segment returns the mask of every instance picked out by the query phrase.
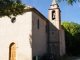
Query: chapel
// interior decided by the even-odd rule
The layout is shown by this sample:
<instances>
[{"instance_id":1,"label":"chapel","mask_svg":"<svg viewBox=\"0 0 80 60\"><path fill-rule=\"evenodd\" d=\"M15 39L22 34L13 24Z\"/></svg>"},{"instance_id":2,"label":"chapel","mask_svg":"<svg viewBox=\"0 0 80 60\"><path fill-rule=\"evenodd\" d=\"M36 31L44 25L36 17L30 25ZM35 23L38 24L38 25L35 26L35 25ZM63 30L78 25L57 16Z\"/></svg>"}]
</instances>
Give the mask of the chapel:
<instances>
[{"instance_id":1,"label":"chapel","mask_svg":"<svg viewBox=\"0 0 80 60\"><path fill-rule=\"evenodd\" d=\"M50 4L50 8L48 10L48 18L47 18L35 8L31 6L26 6L24 10L25 10L25 13L23 15L19 15L15 17L14 17L11 19L6 16L5 17L1 17L0 20L0 60L33 60L33 57L38 56L44 56L42 55L50 53L56 55L57 57L61 56L65 54L65 32L64 28L61 24L61 11L57 3L56 4L56 0L53 0L51 6Z\"/></svg>"}]
</instances>

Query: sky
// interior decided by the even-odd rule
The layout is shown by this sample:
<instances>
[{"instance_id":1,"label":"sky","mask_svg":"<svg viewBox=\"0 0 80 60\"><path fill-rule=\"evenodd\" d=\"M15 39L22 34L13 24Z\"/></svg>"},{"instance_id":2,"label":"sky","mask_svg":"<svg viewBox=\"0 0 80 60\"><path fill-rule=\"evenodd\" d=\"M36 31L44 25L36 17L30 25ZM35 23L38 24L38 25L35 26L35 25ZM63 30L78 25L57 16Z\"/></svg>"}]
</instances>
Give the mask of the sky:
<instances>
[{"instance_id":1,"label":"sky","mask_svg":"<svg viewBox=\"0 0 80 60\"><path fill-rule=\"evenodd\" d=\"M62 21L74 22L80 24L80 2L74 3L73 5L69 5L65 2L67 1L61 1L63 2L59 2L58 4L61 11L61 21L64 22ZM38 11L42 13L47 19L48 17L48 9L49 9L52 2L52 0L22 0L22 3L27 5L35 7Z\"/></svg>"}]
</instances>

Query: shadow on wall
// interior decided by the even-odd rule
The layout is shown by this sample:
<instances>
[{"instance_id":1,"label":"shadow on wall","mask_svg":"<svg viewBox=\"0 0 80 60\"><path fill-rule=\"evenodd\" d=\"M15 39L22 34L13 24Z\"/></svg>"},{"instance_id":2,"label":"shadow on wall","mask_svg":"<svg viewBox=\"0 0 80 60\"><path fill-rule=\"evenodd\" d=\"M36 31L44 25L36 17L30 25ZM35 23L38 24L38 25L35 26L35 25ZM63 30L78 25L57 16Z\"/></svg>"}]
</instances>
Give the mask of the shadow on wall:
<instances>
[{"instance_id":1,"label":"shadow on wall","mask_svg":"<svg viewBox=\"0 0 80 60\"><path fill-rule=\"evenodd\" d=\"M60 45L59 41L60 43L59 38L60 40L59 32L60 30L56 28L57 27L53 24L54 22L51 23L50 21L47 22L48 26L47 24L48 28L47 31L48 31L47 35L48 39L47 37L48 40L47 41L48 45L47 43L48 46L47 51L48 49L48 53L55 54L53 55L59 56L60 52ZM58 27L60 27L59 25ZM56 21L55 20L55 22L56 22Z\"/></svg>"},{"instance_id":2,"label":"shadow on wall","mask_svg":"<svg viewBox=\"0 0 80 60\"><path fill-rule=\"evenodd\" d=\"M51 53L55 55L59 56L60 53L60 43L59 43L59 38L61 38L59 37L59 30L55 27L55 25L53 25L54 24L49 21L46 22L46 25L44 29L45 30L44 32L46 32L47 37L46 38L47 38L47 40L45 40L46 44L42 40L39 40L40 37L39 36L40 36L39 34L44 34L45 35L44 33L42 33L42 29L39 28L38 30L39 30L38 32L37 31L33 33L33 31L35 31L35 29L33 28L34 25L32 26L32 34L34 36L36 33L37 35L35 36L35 39L37 39L37 43L36 40L34 40L31 35L29 35L30 36L29 42L30 42L31 48L32 48L32 51L34 55L37 52L38 55L40 55L39 53L40 53L39 49L36 48L36 46L40 46L38 48L40 47L40 49L43 49L44 48L44 46L39 45L40 43L44 43L46 45L47 44L47 53ZM33 48L32 45L35 45ZM44 39L41 37L41 39ZM33 39L33 42L32 42L32 39ZM36 50L36 51L33 51L33 50ZM46 53L43 53L43 54L46 54ZM39 32L39 34L37 34ZM41 24L41 23L38 23ZM37 24L34 24L37 25ZM42 53L42 50L41 53ZM33 29L34 29L34 30ZM39 29L40 29L40 30ZM41 32L41 33L40 33ZM38 38L39 37L39 38ZM46 47L46 46L45 46Z\"/></svg>"}]
</instances>

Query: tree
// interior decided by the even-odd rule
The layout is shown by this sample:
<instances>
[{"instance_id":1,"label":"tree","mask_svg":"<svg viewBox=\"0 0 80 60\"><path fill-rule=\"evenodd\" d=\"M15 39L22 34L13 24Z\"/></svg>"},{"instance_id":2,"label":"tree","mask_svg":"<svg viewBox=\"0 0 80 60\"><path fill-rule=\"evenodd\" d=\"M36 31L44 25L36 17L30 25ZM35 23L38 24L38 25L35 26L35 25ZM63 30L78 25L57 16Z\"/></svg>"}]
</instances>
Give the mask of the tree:
<instances>
[{"instance_id":1,"label":"tree","mask_svg":"<svg viewBox=\"0 0 80 60\"><path fill-rule=\"evenodd\" d=\"M69 4L73 5L73 3L80 2L80 0L63 0L64 1L65 1ZM61 2L62 0L58 0L56 1Z\"/></svg>"},{"instance_id":2,"label":"tree","mask_svg":"<svg viewBox=\"0 0 80 60\"><path fill-rule=\"evenodd\" d=\"M0 0L0 17L7 16L11 18L11 15L16 16L20 14L24 13L24 11L25 5L21 3L21 0Z\"/></svg>"},{"instance_id":3,"label":"tree","mask_svg":"<svg viewBox=\"0 0 80 60\"><path fill-rule=\"evenodd\" d=\"M66 47L66 51L68 55L76 55L74 56L79 55L80 55L80 46L79 48L80 44L80 36L79 38L80 34L80 25L76 23L72 22L62 22L63 27L64 25L65 31L65 39Z\"/></svg>"}]
</instances>

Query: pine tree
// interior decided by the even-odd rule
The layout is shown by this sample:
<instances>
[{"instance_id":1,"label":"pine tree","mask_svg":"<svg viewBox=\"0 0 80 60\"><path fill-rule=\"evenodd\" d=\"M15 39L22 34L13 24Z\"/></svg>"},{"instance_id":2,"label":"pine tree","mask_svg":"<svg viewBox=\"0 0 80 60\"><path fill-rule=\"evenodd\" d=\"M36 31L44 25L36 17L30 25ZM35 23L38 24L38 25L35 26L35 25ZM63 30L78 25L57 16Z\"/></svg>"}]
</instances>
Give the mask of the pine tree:
<instances>
[{"instance_id":1,"label":"pine tree","mask_svg":"<svg viewBox=\"0 0 80 60\"><path fill-rule=\"evenodd\" d=\"M11 18L11 15L16 16L20 14L23 14L24 12L25 5L21 3L21 0L0 0L0 17L7 16Z\"/></svg>"},{"instance_id":2,"label":"pine tree","mask_svg":"<svg viewBox=\"0 0 80 60\"><path fill-rule=\"evenodd\" d=\"M65 1L69 4L73 5L73 3L80 2L80 0L57 0L58 2Z\"/></svg>"}]
</instances>

